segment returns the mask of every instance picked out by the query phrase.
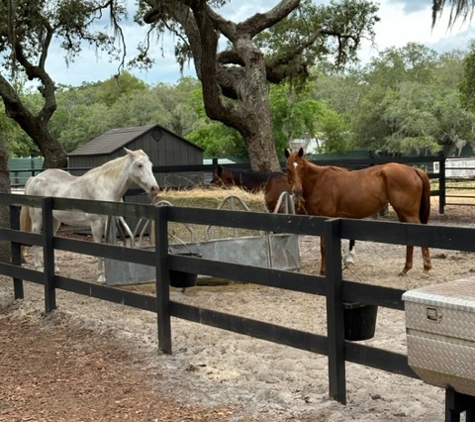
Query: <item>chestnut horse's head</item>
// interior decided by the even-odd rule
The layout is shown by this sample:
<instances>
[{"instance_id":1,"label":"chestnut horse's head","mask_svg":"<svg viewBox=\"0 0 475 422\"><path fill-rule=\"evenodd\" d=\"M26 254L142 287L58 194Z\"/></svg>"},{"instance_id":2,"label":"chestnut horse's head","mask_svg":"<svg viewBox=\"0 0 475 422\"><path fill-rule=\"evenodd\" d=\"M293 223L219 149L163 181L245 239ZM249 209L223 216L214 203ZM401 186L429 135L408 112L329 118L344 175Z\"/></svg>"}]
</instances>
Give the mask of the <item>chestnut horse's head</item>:
<instances>
[{"instance_id":1,"label":"chestnut horse's head","mask_svg":"<svg viewBox=\"0 0 475 422\"><path fill-rule=\"evenodd\" d=\"M304 153L303 148L300 148L298 152L291 153L289 149L285 149L285 155L287 159L286 165L287 169L287 178L292 190L292 193L297 196L302 195L303 191L302 184L304 171L306 162L303 158Z\"/></svg>"},{"instance_id":2,"label":"chestnut horse's head","mask_svg":"<svg viewBox=\"0 0 475 422\"><path fill-rule=\"evenodd\" d=\"M215 170L214 170L210 184L221 187L231 186L235 185L234 179L232 174L220 165L219 164Z\"/></svg>"}]
</instances>

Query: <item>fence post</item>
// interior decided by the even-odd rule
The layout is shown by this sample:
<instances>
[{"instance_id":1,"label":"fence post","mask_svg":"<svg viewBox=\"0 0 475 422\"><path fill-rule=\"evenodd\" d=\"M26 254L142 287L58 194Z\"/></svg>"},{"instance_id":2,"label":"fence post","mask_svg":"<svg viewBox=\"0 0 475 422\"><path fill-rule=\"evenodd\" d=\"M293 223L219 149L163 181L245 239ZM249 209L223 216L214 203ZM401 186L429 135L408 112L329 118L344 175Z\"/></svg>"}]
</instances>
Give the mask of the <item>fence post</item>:
<instances>
[{"instance_id":1,"label":"fence post","mask_svg":"<svg viewBox=\"0 0 475 422\"><path fill-rule=\"evenodd\" d=\"M439 214L444 214L445 207L446 203L446 158L443 152L440 152L439 155Z\"/></svg>"},{"instance_id":2,"label":"fence post","mask_svg":"<svg viewBox=\"0 0 475 422\"><path fill-rule=\"evenodd\" d=\"M55 270L54 241L53 226L53 210L54 198L48 197L43 199L42 213L43 211L43 254L45 282L44 288L45 290L45 315L56 309L55 281L54 282Z\"/></svg>"},{"instance_id":3,"label":"fence post","mask_svg":"<svg viewBox=\"0 0 475 422\"><path fill-rule=\"evenodd\" d=\"M12 205L10 207L10 226L12 230L20 230L20 222L19 224L20 216L20 207ZM12 241L11 246L11 256L13 265L21 266L21 244ZM14 290L14 299L24 299L24 291L23 280L17 278L13 278Z\"/></svg>"},{"instance_id":4,"label":"fence post","mask_svg":"<svg viewBox=\"0 0 475 422\"><path fill-rule=\"evenodd\" d=\"M166 354L172 354L171 333L171 318L169 310L169 296L170 292L169 283L168 252L168 206L156 206L154 221L155 230L156 276L156 295L157 313L158 335L158 342L159 350Z\"/></svg>"},{"instance_id":5,"label":"fence post","mask_svg":"<svg viewBox=\"0 0 475 422\"><path fill-rule=\"evenodd\" d=\"M345 360L344 319L344 311L342 297L342 289L343 285L342 278L341 230L341 219L330 219L325 222L324 234L326 263L327 309L328 362L329 370L329 394L331 398L343 404L346 404L346 383Z\"/></svg>"}]
</instances>

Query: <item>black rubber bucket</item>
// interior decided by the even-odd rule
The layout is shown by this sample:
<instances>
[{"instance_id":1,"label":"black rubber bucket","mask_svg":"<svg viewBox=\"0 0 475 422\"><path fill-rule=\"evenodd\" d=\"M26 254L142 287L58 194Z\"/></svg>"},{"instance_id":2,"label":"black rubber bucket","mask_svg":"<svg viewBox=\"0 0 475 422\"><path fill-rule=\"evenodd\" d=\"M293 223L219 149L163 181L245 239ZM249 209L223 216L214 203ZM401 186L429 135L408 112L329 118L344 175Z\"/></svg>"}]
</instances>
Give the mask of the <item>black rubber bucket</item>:
<instances>
[{"instance_id":1,"label":"black rubber bucket","mask_svg":"<svg viewBox=\"0 0 475 422\"><path fill-rule=\"evenodd\" d=\"M346 340L357 341L370 339L374 336L375 332L378 306L374 305L369 305L356 302L351 303L344 303L344 334Z\"/></svg>"},{"instance_id":2,"label":"black rubber bucket","mask_svg":"<svg viewBox=\"0 0 475 422\"><path fill-rule=\"evenodd\" d=\"M192 287L196 285L198 275L181 271L173 270L169 270L170 281L170 285L174 287L183 288ZM201 255L189 252L191 253L183 253L177 254L182 256L197 257L201 257Z\"/></svg>"}]
</instances>

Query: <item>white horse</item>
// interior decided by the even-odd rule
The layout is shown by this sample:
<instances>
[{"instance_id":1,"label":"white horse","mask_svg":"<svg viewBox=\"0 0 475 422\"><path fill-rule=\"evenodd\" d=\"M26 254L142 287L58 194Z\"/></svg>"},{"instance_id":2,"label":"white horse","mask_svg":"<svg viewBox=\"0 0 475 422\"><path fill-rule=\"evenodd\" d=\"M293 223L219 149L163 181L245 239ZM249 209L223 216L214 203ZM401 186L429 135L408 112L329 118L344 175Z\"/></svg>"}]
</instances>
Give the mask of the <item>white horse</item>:
<instances>
[{"instance_id":1,"label":"white horse","mask_svg":"<svg viewBox=\"0 0 475 422\"><path fill-rule=\"evenodd\" d=\"M152 197L158 194L159 187L152 171L152 163L146 153L141 150L132 151L124 148L127 154L88 171L82 176L74 176L64 170L56 169L47 169L27 181L25 188L25 194L42 196L111 201L120 201L133 182L135 183ZM57 231L61 223L77 226L90 226L94 241L100 243L104 234L107 216L80 212L53 210L53 235ZM42 208L21 207L21 230L30 230L34 233L40 233L42 229ZM98 259L98 282L105 283L104 259ZM35 269L40 270L39 247L34 247L34 261Z\"/></svg>"}]
</instances>

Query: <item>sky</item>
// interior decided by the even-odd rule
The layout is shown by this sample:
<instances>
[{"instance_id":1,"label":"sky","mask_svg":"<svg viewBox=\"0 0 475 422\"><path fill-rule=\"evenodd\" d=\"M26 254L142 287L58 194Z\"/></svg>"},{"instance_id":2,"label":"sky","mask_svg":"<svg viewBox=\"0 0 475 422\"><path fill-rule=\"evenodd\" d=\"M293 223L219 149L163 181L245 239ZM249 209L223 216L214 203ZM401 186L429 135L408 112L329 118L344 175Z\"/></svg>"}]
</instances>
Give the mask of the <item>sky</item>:
<instances>
[{"instance_id":1,"label":"sky","mask_svg":"<svg viewBox=\"0 0 475 422\"><path fill-rule=\"evenodd\" d=\"M368 42L363 43L359 56L363 64L389 47L402 47L409 42L422 43L439 52L467 48L471 39L475 37L475 22L457 23L452 29L448 30L449 9L444 10L442 18L432 30L431 9L432 0L380 0L378 16L382 19L375 27L376 34L375 46ZM77 86L84 82L93 82L105 80L117 73L118 63L111 63L105 54L99 54L92 48L85 46L77 62L66 65L64 54L57 44L50 49L47 64L47 70L56 83ZM153 48L155 63L152 70L146 71L135 69L127 69L134 75L151 85L159 83L175 84L182 75L173 55L174 47L173 38L169 36L157 42ZM267 10L278 4L279 0L262 0L258 2L246 0L232 0L221 12L225 17L235 22L245 19L254 13ZM130 20L123 25L128 51L128 61L136 52L135 46L144 39L146 28L140 28ZM196 76L192 64L185 69L184 75ZM329 2L315 0L320 4Z\"/></svg>"}]
</instances>

